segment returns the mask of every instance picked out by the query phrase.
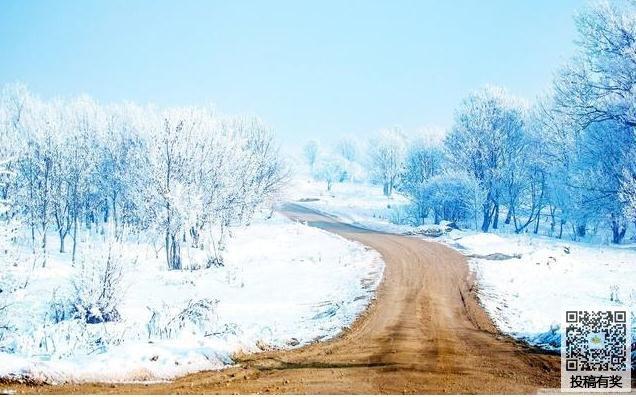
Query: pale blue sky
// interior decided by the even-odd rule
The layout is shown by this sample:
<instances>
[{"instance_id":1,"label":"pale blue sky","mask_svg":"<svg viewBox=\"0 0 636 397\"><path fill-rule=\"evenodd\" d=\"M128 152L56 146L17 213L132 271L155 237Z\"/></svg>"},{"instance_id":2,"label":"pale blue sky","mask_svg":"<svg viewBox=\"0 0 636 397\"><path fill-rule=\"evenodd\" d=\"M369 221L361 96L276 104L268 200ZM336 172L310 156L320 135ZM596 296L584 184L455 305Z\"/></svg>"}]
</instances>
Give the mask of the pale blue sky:
<instances>
[{"instance_id":1,"label":"pale blue sky","mask_svg":"<svg viewBox=\"0 0 636 397\"><path fill-rule=\"evenodd\" d=\"M258 115L277 131L282 140L304 141L310 137L328 138L351 133L363 138L382 127L399 125L409 131L425 125L450 126L455 106L470 91L489 83L506 86L511 93L532 99L549 85L556 68L572 54L575 32L572 15L586 4L579 0L387 1L275 1L271 0L179 1L49 1L1 0L0 5L0 83L20 81L43 97L89 94L101 101L131 100L142 103L153 102L162 105L181 105L214 102L222 112Z\"/></svg>"}]
</instances>

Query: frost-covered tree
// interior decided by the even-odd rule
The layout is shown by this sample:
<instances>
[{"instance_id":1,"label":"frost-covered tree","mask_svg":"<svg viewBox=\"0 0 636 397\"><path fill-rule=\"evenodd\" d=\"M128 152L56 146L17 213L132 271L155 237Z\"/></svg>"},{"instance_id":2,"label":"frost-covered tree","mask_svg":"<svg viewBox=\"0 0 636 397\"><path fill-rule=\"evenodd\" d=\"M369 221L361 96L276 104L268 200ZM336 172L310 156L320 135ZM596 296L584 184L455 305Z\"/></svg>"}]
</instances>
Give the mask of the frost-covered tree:
<instances>
[{"instance_id":1,"label":"frost-covered tree","mask_svg":"<svg viewBox=\"0 0 636 397\"><path fill-rule=\"evenodd\" d=\"M209 260L217 263L222 260L219 255L227 230L236 223L248 223L256 207L265 201L273 199L286 177L270 132L258 120L242 119L224 121L215 119L211 113L204 109L183 109L161 114L161 127L154 140L160 144L150 148L151 179L150 183L151 201L157 204L153 213L158 214L158 224L163 231L167 263L170 269L183 268L181 252L183 241L196 248L204 248L205 244L201 239L202 232L213 225L217 230L218 236L208 243L214 247L215 257Z\"/></svg>"},{"instance_id":2,"label":"frost-covered tree","mask_svg":"<svg viewBox=\"0 0 636 397\"><path fill-rule=\"evenodd\" d=\"M474 189L475 185L469 176L455 173L450 173L432 176L421 188L420 195L422 202L426 205L433 211L434 219L434 223L437 224L442 220L453 222L465 221L470 219L473 215L473 207L472 198L475 193Z\"/></svg>"},{"instance_id":3,"label":"frost-covered tree","mask_svg":"<svg viewBox=\"0 0 636 397\"><path fill-rule=\"evenodd\" d=\"M3 259L0 259L0 266L11 260L11 255L10 253L13 249L12 245L17 235L18 226L16 221L18 217L14 210L14 203L12 199L8 198L2 198L0 201L0 255ZM0 161L0 186L3 187L12 182L15 177L15 173L8 168L9 159L3 157Z\"/></svg>"},{"instance_id":4,"label":"frost-covered tree","mask_svg":"<svg viewBox=\"0 0 636 397\"><path fill-rule=\"evenodd\" d=\"M307 142L303 148L303 154L309 166L312 171L318 157L319 150L319 146L318 142L314 140L309 140L311 141Z\"/></svg>"},{"instance_id":5,"label":"frost-covered tree","mask_svg":"<svg viewBox=\"0 0 636 397\"><path fill-rule=\"evenodd\" d=\"M560 112L553 111L552 97L544 97L537 103L531 115L529 132L532 137L532 144L531 148L535 154L530 160L535 164L539 164L545 172L545 178L547 193L545 200L549 213L550 221L550 234L562 239L564 227L569 223L574 232L574 236L584 236L588 220L588 216L582 208L577 197L579 196L572 180L575 176L576 163L582 149L579 131L574 121L568 116Z\"/></svg>"},{"instance_id":6,"label":"frost-covered tree","mask_svg":"<svg viewBox=\"0 0 636 397\"><path fill-rule=\"evenodd\" d=\"M612 242L617 244L621 242L625 235L627 227L625 216L625 204L621 199L620 195L624 169L628 166L630 160L627 154L633 151L636 146L634 136L626 126L612 121L601 123L592 124L582 131L582 143L583 149L576 165L576 174L573 184L581 194L581 204L587 212L601 221L608 221L612 234Z\"/></svg>"},{"instance_id":7,"label":"frost-covered tree","mask_svg":"<svg viewBox=\"0 0 636 397\"><path fill-rule=\"evenodd\" d=\"M358 160L358 156L359 150L357 142L353 138L349 137L345 137L338 142L336 146L336 151L341 157L350 162L354 162Z\"/></svg>"},{"instance_id":8,"label":"frost-covered tree","mask_svg":"<svg viewBox=\"0 0 636 397\"><path fill-rule=\"evenodd\" d=\"M404 135L399 128L383 129L376 137L372 138L369 144L369 155L372 177L383 186L383 192L385 196L391 196L396 187L403 168L404 155L406 148L406 140Z\"/></svg>"},{"instance_id":9,"label":"frost-covered tree","mask_svg":"<svg viewBox=\"0 0 636 397\"><path fill-rule=\"evenodd\" d=\"M14 197L9 196L10 188L15 183L16 173L12 168L14 161L14 153L8 148L2 148L0 151L0 190L2 194L0 197L0 341L2 340L5 332L9 330L10 326L10 322L6 314L6 309L10 303L12 292L17 288L8 271L8 268L17 265L17 257L16 240L18 236L19 226L19 215L15 210ZM0 137L5 138L10 138L10 132L14 127L9 117L13 113L0 111ZM13 142L8 140L4 142Z\"/></svg>"},{"instance_id":10,"label":"frost-covered tree","mask_svg":"<svg viewBox=\"0 0 636 397\"><path fill-rule=\"evenodd\" d=\"M182 268L181 255L182 228L181 215L178 211L180 203L178 201L183 193L183 184L188 184L192 165L188 146L193 138L191 134L193 127L192 120L183 120L177 115L166 115L162 123L157 144L151 148L150 159L152 165L151 184L157 195L158 200L163 208L159 222L164 231L164 244L167 263L169 268L178 270Z\"/></svg>"},{"instance_id":11,"label":"frost-covered tree","mask_svg":"<svg viewBox=\"0 0 636 397\"><path fill-rule=\"evenodd\" d=\"M636 38L636 4L632 2L602 2L590 6L576 18L579 36L577 53L555 80L552 112L567 120L570 138L570 146L577 149L567 177L570 205L574 210L571 214L578 218L575 225L576 235L581 236L585 235L585 225L591 221L608 222L612 231L612 241L616 243L621 241L625 233L625 203L629 202L628 189L622 186L636 171L632 167L633 130L636 125L636 98L634 91L636 80L636 54L633 49Z\"/></svg>"},{"instance_id":12,"label":"frost-covered tree","mask_svg":"<svg viewBox=\"0 0 636 397\"><path fill-rule=\"evenodd\" d=\"M331 191L334 184L338 182L342 182L347 176L346 165L344 164L346 160L336 157L328 158L322 159L316 163L314 174L317 179L326 183L327 191Z\"/></svg>"},{"instance_id":13,"label":"frost-covered tree","mask_svg":"<svg viewBox=\"0 0 636 397\"><path fill-rule=\"evenodd\" d=\"M578 46L579 50L574 58L561 72L555 83L555 102L557 110L573 117L581 127L597 122L613 121L628 127L636 127L636 93L634 89L636 82L636 52L634 48L636 41L636 4L632 1L600 2L590 6L575 18L579 34Z\"/></svg>"},{"instance_id":14,"label":"frost-covered tree","mask_svg":"<svg viewBox=\"0 0 636 397\"><path fill-rule=\"evenodd\" d=\"M0 177L1 199L14 201L13 210L30 229L33 253L41 254L45 266L50 244L49 233L55 232L59 240L59 250L66 253L68 238L72 239L71 255L74 262L81 234L95 230L103 234L112 233L116 241L126 233L140 234L164 251L170 269L193 268L222 263L221 255L224 239L231 227L249 222L257 209L272 203L285 180L286 173L271 132L257 119L218 116L211 108L201 107L161 109L125 104L103 106L86 97L69 100L42 101L21 89L4 89L0 98L0 136L13 144L0 147L0 155L6 160L6 168L16 177L7 183ZM197 251L184 262L182 251L191 249Z\"/></svg>"},{"instance_id":15,"label":"frost-covered tree","mask_svg":"<svg viewBox=\"0 0 636 397\"><path fill-rule=\"evenodd\" d=\"M630 219L636 219L636 178L634 178L632 174L624 170L623 177L621 181L621 185L619 193L619 197L624 204L624 215Z\"/></svg>"},{"instance_id":16,"label":"frost-covered tree","mask_svg":"<svg viewBox=\"0 0 636 397\"><path fill-rule=\"evenodd\" d=\"M446 138L445 143L449 161L455 169L465 172L477 180L485 194L482 203L482 231L488 231L490 227L497 228L500 208L503 200L503 183L512 161L521 161L508 151L514 150L523 138L524 114L524 106L516 99L510 96L502 89L494 87L488 87L471 94L463 101L456 114L454 126Z\"/></svg>"},{"instance_id":17,"label":"frost-covered tree","mask_svg":"<svg viewBox=\"0 0 636 397\"><path fill-rule=\"evenodd\" d=\"M52 115L54 111L51 106L45 106L43 112L45 119L34 122L31 139L28 143L28 151L22 162L24 167L21 171L21 175L27 179L29 199L24 202L26 209L33 219L32 228L32 237L37 227L41 237L41 248L43 255L42 267L46 266L48 243L47 235L52 222L54 186L54 174L53 170L57 146L55 134L59 131L56 124L56 118Z\"/></svg>"},{"instance_id":18,"label":"frost-covered tree","mask_svg":"<svg viewBox=\"0 0 636 397\"><path fill-rule=\"evenodd\" d=\"M443 169L444 155L442 147L436 145L432 145L426 140L422 138L412 143L406 153L404 164L404 170L401 176L400 190L406 194L411 200L415 208L415 213L416 223L422 223L428 214L428 210L431 206L428 201L429 196L425 188L431 178L441 173ZM436 213L436 218L440 215Z\"/></svg>"}]
</instances>

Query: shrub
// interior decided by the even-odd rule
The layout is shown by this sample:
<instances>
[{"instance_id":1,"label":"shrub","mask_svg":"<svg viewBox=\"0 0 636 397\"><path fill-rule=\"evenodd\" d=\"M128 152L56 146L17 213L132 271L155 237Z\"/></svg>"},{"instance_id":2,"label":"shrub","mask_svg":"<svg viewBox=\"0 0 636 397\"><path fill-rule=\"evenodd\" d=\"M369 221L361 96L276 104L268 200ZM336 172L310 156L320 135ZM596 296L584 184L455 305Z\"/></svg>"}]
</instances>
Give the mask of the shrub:
<instances>
[{"instance_id":1,"label":"shrub","mask_svg":"<svg viewBox=\"0 0 636 397\"><path fill-rule=\"evenodd\" d=\"M202 299L197 301L192 300L188 301L185 306L175 312L165 305L160 310L153 308L147 308L152 312L151 317L146 326L149 338L156 337L160 339L169 339L177 336L182 331L186 329L190 329L208 334L216 321L216 308L219 301L215 299Z\"/></svg>"},{"instance_id":2,"label":"shrub","mask_svg":"<svg viewBox=\"0 0 636 397\"><path fill-rule=\"evenodd\" d=\"M122 299L124 291L122 286L123 272L120 259L113 256L112 247L109 247L108 254L104 264L87 268L83 266L81 271L77 278L73 281L73 296L71 302L71 312L72 317L82 319L89 324L93 324L119 320L120 316L118 310L118 306Z\"/></svg>"}]
</instances>

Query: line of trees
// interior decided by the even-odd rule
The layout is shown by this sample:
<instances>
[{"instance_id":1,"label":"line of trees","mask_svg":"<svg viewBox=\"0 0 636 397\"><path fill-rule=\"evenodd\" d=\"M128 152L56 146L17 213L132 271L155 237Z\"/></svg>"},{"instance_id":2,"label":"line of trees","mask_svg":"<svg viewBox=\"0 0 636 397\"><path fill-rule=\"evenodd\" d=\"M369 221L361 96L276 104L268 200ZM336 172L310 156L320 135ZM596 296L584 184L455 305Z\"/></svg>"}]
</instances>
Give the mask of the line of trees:
<instances>
[{"instance_id":1,"label":"line of trees","mask_svg":"<svg viewBox=\"0 0 636 397\"><path fill-rule=\"evenodd\" d=\"M390 196L396 188L413 201L413 223L421 223L427 220L460 222L485 232L500 228L502 222L518 233L529 232L538 233L547 221L548 235L562 238L566 230L574 238L582 238L601 227L611 230L611 241L618 244L624 239L629 223L636 220L636 7L633 2L599 4L586 9L575 18L579 33L578 51L571 61L557 73L551 91L532 105L510 95L502 88L489 86L468 95L457 108L453 124L442 140L428 136L409 139L397 129L386 130L368 142L366 162L370 181L381 185L385 195Z\"/></svg>"},{"instance_id":2,"label":"line of trees","mask_svg":"<svg viewBox=\"0 0 636 397\"><path fill-rule=\"evenodd\" d=\"M5 86L0 97L0 158L3 170L0 174L0 199L3 223L18 220L27 228L33 253L42 254L42 266L46 266L47 251L52 249L48 233L57 233L57 250L68 253L75 260L82 231L107 231L120 240L125 233L149 236L164 252L168 269L194 268L222 264L222 250L228 230L233 225L248 223L257 207L270 202L278 192L285 177L285 172L270 130L256 119L223 117L206 107L160 109L129 104L101 105L87 97L65 100L43 101L32 95L22 85ZM183 248L212 252L206 263L184 263Z\"/></svg>"}]
</instances>

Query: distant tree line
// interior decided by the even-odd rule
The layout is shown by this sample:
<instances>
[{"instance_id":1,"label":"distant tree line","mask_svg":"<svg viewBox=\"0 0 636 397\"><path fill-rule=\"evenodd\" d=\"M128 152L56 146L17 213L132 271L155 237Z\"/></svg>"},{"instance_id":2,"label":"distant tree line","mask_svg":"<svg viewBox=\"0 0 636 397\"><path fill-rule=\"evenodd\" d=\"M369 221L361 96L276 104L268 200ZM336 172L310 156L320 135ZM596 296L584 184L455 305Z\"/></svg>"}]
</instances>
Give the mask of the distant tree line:
<instances>
[{"instance_id":1,"label":"distant tree line","mask_svg":"<svg viewBox=\"0 0 636 397\"><path fill-rule=\"evenodd\" d=\"M383 193L389 197L395 188L407 195L413 203L413 223L421 223L426 220L460 222L485 232L501 227L502 222L518 233L529 232L537 233L546 222L549 235L561 238L566 230L574 238L583 238L591 231L607 226L613 243L619 243L624 239L629 223L636 220L636 7L633 2L600 3L587 9L575 18L579 34L577 53L571 61L557 73L551 91L531 105L510 95L504 89L490 86L469 94L457 108L453 124L442 140L432 139L430 135L409 139L398 129L385 130L368 142L364 163L369 171L369 180L382 185ZM327 179L323 173L317 172L318 178ZM342 167L340 175L346 174L346 167ZM314 163L319 163L314 149Z\"/></svg>"}]
</instances>

